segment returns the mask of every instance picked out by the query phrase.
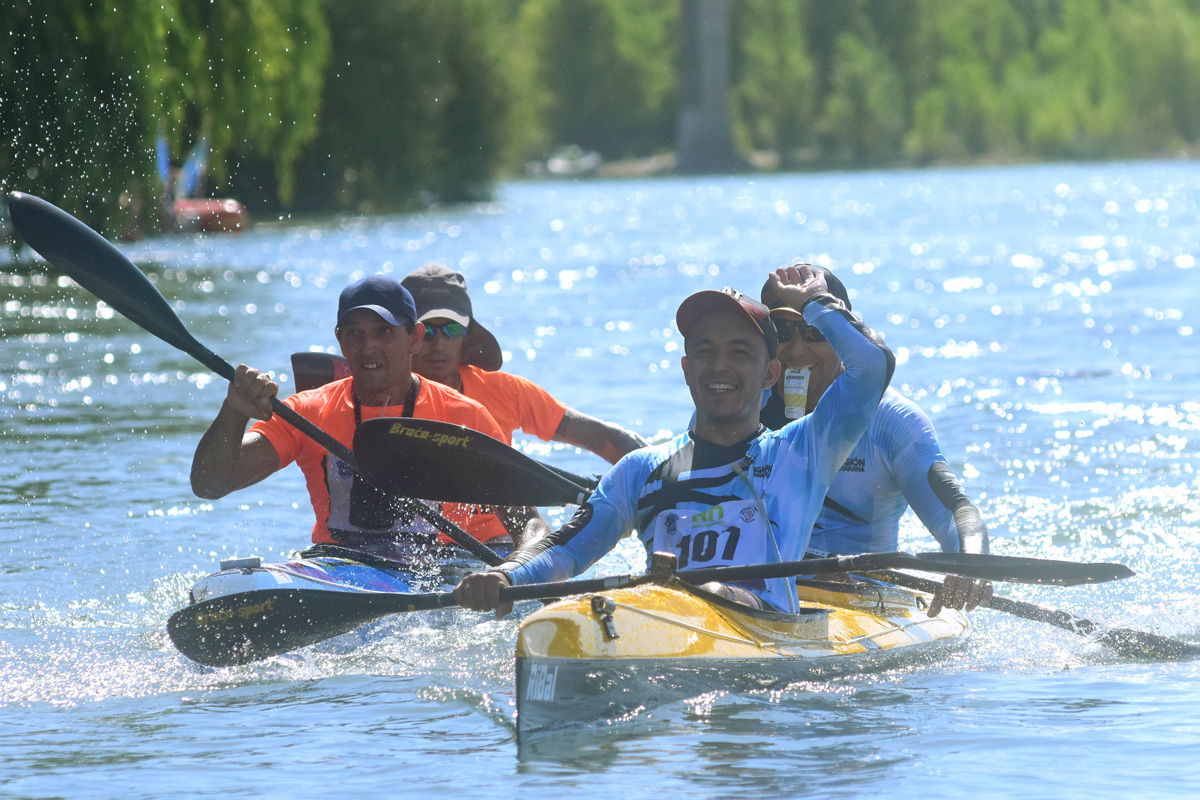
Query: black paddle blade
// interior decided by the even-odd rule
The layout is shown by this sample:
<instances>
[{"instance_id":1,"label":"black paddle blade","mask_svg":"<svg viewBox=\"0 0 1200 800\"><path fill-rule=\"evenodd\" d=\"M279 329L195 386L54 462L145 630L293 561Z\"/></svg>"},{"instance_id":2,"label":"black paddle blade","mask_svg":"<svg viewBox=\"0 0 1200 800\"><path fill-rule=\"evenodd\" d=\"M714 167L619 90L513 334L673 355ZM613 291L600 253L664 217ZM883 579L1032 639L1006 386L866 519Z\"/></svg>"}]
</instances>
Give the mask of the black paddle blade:
<instances>
[{"instance_id":1,"label":"black paddle blade","mask_svg":"<svg viewBox=\"0 0 1200 800\"><path fill-rule=\"evenodd\" d=\"M1132 576L1133 572L1123 565L1107 563L1084 563L980 554L884 552L751 565L713 567L688 570L678 573L681 578L690 582L746 580L756 580L807 575L839 573L858 573L892 569L906 569L954 575L980 580L1069 586L1110 581Z\"/></svg>"},{"instance_id":2,"label":"black paddle blade","mask_svg":"<svg viewBox=\"0 0 1200 800\"><path fill-rule=\"evenodd\" d=\"M348 363L344 357L322 352L297 352L290 355L293 373L293 380L297 391L311 390L351 375Z\"/></svg>"},{"instance_id":3,"label":"black paddle blade","mask_svg":"<svg viewBox=\"0 0 1200 800\"><path fill-rule=\"evenodd\" d=\"M285 589L262 589L195 603L172 614L168 621L168 633L176 648L191 660L207 666L222 667L241 665L317 643L353 630L369 622L397 612L427 610L445 604L442 593L403 594Z\"/></svg>"},{"instance_id":4,"label":"black paddle blade","mask_svg":"<svg viewBox=\"0 0 1200 800\"><path fill-rule=\"evenodd\" d=\"M114 245L79 220L45 200L20 192L12 192L7 200L13 225L26 243L49 263L117 311L160 339L189 354L226 379L233 379L233 368L202 345L188 332L171 307L145 275Z\"/></svg>"},{"instance_id":5,"label":"black paddle blade","mask_svg":"<svg viewBox=\"0 0 1200 800\"><path fill-rule=\"evenodd\" d=\"M354 455L364 475L373 485L399 495L437 501L512 506L555 506L581 503L588 493L583 487L499 440L465 427L433 420L385 417L364 421L357 427L354 438Z\"/></svg>"},{"instance_id":6,"label":"black paddle blade","mask_svg":"<svg viewBox=\"0 0 1200 800\"><path fill-rule=\"evenodd\" d=\"M910 556L910 562L900 566L905 568L954 574L976 579L993 581L1070 586L1113 581L1132 577L1135 573L1125 565L1114 563L1083 563L1055 560L978 554L933 552Z\"/></svg>"}]
</instances>

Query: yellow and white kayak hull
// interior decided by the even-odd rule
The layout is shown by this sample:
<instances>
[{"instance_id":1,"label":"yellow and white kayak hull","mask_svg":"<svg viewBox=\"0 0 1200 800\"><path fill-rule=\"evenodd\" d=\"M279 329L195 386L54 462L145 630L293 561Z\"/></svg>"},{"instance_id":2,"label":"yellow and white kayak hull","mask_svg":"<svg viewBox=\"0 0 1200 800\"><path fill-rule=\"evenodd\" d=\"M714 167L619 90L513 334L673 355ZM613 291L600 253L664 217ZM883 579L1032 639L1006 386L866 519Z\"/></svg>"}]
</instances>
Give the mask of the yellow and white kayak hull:
<instances>
[{"instance_id":1,"label":"yellow and white kayak hull","mask_svg":"<svg viewBox=\"0 0 1200 800\"><path fill-rule=\"evenodd\" d=\"M872 582L798 582L799 615L756 611L672 579L667 584L651 583L559 601L528 616L520 626L516 653L518 728L521 735L544 729L621 718L659 704L718 690L742 691L865 669L885 669L902 660L963 639L970 630L966 615L946 609L933 619L926 614L930 595Z\"/></svg>"}]
</instances>

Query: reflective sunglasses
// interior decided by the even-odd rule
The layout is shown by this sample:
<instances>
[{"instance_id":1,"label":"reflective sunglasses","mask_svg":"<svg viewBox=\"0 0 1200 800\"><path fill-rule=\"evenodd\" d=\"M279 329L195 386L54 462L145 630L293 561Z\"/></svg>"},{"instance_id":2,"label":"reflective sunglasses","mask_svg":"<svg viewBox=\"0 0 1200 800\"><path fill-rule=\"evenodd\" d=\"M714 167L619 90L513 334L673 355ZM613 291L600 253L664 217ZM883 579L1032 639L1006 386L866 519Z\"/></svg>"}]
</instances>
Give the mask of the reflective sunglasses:
<instances>
[{"instance_id":1,"label":"reflective sunglasses","mask_svg":"<svg viewBox=\"0 0 1200 800\"><path fill-rule=\"evenodd\" d=\"M826 338L816 328L801 320L789 319L774 317L773 321L777 330L778 340L782 343L790 341L797 331L804 341L810 343L826 342Z\"/></svg>"},{"instance_id":2,"label":"reflective sunglasses","mask_svg":"<svg viewBox=\"0 0 1200 800\"><path fill-rule=\"evenodd\" d=\"M439 325L433 325L426 323L424 337L427 341L434 339L437 332L440 331L443 337L447 339L454 339L459 338L465 335L467 331L467 326L456 322L449 322Z\"/></svg>"}]
</instances>

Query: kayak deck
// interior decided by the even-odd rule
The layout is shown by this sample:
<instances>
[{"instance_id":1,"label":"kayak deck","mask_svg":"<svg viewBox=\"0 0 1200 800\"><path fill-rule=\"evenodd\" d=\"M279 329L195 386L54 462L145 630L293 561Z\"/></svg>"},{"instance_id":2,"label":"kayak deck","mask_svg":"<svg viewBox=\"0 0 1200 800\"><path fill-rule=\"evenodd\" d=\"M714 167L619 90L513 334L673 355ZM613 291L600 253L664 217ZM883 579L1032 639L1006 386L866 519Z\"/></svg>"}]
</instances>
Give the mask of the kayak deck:
<instances>
[{"instance_id":1,"label":"kayak deck","mask_svg":"<svg viewBox=\"0 0 1200 800\"><path fill-rule=\"evenodd\" d=\"M964 613L948 609L932 619L925 614L929 595L874 583L798 582L799 615L754 610L675 580L665 584L653 583L560 601L530 615L521 625L516 652L518 731L521 736L542 730L628 716L653 706L715 690L743 691L864 669L881 669L965 637L970 627Z\"/></svg>"},{"instance_id":2,"label":"kayak deck","mask_svg":"<svg viewBox=\"0 0 1200 800\"><path fill-rule=\"evenodd\" d=\"M465 560L453 559L419 567L397 563L350 551L337 555L318 555L280 563L260 564L256 558L203 577L192 586L189 605L170 615L167 632L177 649L197 664L220 667L241 665L310 645L355 630L364 624L397 612L396 596L447 588L469 567ZM342 548L325 548L322 552L340 553Z\"/></svg>"},{"instance_id":3,"label":"kayak deck","mask_svg":"<svg viewBox=\"0 0 1200 800\"><path fill-rule=\"evenodd\" d=\"M383 568L364 564L345 558L318 557L287 562L265 564L251 568L225 569L200 579L191 588L191 603L199 603L217 598L276 588L313 589L343 592L381 591L388 592L412 592L417 579L415 574L407 570Z\"/></svg>"}]
</instances>

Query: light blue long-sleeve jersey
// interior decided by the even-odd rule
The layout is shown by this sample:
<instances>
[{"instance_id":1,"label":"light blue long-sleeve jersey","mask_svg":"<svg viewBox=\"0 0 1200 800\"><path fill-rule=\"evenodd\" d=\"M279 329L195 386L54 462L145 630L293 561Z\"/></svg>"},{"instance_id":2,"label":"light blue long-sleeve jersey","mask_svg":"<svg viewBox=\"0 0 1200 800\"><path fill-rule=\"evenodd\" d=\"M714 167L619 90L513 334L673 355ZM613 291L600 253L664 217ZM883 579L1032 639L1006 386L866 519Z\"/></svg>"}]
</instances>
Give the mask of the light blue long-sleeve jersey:
<instances>
[{"instance_id":1,"label":"light blue long-sleeve jersey","mask_svg":"<svg viewBox=\"0 0 1200 800\"><path fill-rule=\"evenodd\" d=\"M897 550L900 519L910 506L946 552L989 552L988 532L979 512L949 468L930 419L915 403L888 387L867 430L833 479L810 539L809 554L838 555ZM763 397L762 420L768 427L779 428L787 424L781 398L767 390Z\"/></svg>"},{"instance_id":2,"label":"light blue long-sleeve jersey","mask_svg":"<svg viewBox=\"0 0 1200 800\"><path fill-rule=\"evenodd\" d=\"M885 393L867 433L862 437L838 472L829 491L828 499L816 523L809 546L810 552L821 554L850 554L897 550L900 519L910 505L944 551L955 552L960 549L959 534L952 510L937 497L933 488L930 472L933 466L946 461L930 419L915 404L890 387Z\"/></svg>"}]
</instances>

